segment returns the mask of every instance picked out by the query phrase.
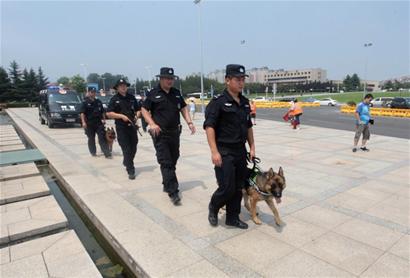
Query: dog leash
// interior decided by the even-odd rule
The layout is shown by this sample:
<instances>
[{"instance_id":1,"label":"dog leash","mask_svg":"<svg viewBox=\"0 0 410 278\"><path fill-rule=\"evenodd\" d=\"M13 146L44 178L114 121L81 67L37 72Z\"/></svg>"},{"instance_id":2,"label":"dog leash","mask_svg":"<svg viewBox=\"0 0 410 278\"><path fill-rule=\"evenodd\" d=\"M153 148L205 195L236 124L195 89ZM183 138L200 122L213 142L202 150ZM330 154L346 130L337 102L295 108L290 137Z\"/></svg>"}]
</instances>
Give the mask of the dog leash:
<instances>
[{"instance_id":1,"label":"dog leash","mask_svg":"<svg viewBox=\"0 0 410 278\"><path fill-rule=\"evenodd\" d=\"M131 125L135 128L136 128L137 131L140 136L143 136L139 129L140 129L140 126L139 126L132 121L129 121Z\"/></svg>"}]
</instances>

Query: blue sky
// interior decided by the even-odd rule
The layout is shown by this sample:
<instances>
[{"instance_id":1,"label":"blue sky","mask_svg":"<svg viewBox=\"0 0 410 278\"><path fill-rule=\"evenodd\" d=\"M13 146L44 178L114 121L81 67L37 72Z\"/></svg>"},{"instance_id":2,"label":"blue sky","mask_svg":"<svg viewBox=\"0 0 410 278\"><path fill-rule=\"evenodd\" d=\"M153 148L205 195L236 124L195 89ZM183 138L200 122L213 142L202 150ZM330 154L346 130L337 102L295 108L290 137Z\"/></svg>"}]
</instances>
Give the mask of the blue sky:
<instances>
[{"instance_id":1,"label":"blue sky","mask_svg":"<svg viewBox=\"0 0 410 278\"><path fill-rule=\"evenodd\" d=\"M347 74L356 72L363 77L366 54L368 58L368 79L380 80L409 74L409 2L377 1L323 1L319 2L307 1L206 1L202 2L202 23L205 73L222 68L229 63L243 63L247 68L265 66L274 69L280 68L291 69L317 67L327 69L329 79L341 79ZM183 76L200 70L199 34L198 29L198 7L191 1L30 1L1 1L1 65L8 68L10 61L15 60L23 67L42 67L52 81L61 76L83 75L82 63L86 63L88 72L123 74L132 79L149 77L145 66L152 66L152 74L156 74L161 66L173 66L177 74ZM373 46L366 49L362 46L366 42L372 42Z\"/></svg>"}]
</instances>

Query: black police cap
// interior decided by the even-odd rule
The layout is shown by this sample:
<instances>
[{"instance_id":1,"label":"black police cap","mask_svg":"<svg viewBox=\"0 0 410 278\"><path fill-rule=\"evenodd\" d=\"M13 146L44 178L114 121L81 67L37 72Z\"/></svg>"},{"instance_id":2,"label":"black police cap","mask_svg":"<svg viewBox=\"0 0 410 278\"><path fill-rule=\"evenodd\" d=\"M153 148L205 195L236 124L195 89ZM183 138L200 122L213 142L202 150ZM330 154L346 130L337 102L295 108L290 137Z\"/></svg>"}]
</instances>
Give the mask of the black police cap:
<instances>
[{"instance_id":1,"label":"black police cap","mask_svg":"<svg viewBox=\"0 0 410 278\"><path fill-rule=\"evenodd\" d=\"M117 89L118 86L122 84L124 84L128 87L130 87L130 83L127 82L126 79L122 78L118 80L117 81L113 87L115 89Z\"/></svg>"},{"instance_id":2,"label":"black police cap","mask_svg":"<svg viewBox=\"0 0 410 278\"><path fill-rule=\"evenodd\" d=\"M155 76L158 77L163 78L161 77L170 78L177 78L179 77L174 74L174 69L169 67L162 67L160 70L160 74Z\"/></svg>"},{"instance_id":3,"label":"black police cap","mask_svg":"<svg viewBox=\"0 0 410 278\"><path fill-rule=\"evenodd\" d=\"M245 67L241 65L235 64L228 64L226 67L226 72L225 76L228 77L244 77L244 76L248 77L247 73L246 75Z\"/></svg>"}]
</instances>

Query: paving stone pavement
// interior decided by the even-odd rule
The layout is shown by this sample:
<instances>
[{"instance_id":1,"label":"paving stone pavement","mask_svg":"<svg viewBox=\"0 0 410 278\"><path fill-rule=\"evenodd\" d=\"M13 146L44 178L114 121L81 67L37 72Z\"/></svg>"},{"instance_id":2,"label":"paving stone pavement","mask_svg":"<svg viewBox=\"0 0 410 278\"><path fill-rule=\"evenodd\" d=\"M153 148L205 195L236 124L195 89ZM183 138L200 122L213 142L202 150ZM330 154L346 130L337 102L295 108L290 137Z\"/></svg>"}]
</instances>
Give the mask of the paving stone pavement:
<instances>
[{"instance_id":1,"label":"paving stone pavement","mask_svg":"<svg viewBox=\"0 0 410 278\"><path fill-rule=\"evenodd\" d=\"M373 135L368 145L372 151L352 153L353 132L305 126L294 132L287 123L259 120L254 128L257 154L262 160L262 169L283 167L287 183L282 202L278 207L285 224L281 227L275 226L271 212L264 203L258 205L263 225L254 225L246 210L242 209L241 218L249 224L249 230L238 230L224 226L224 212L220 214L220 225L216 228L210 227L207 221L207 205L216 185L209 151L199 114L195 122L199 133L191 137L185 125L181 140L181 157L176 168L182 196L182 206L174 207L162 191L161 176L150 137L145 134L140 139L135 160L137 179L129 181L121 164L122 156L118 144L114 143L114 158L108 161L101 155L92 158L88 152L85 135L80 128L60 128L50 129L37 122L35 109L8 109L8 113L29 139L45 156L63 181L64 185L102 233L118 249L119 253L135 273L142 276L163 277L282 277L286 276L333 277L409 277L409 217L410 191L409 140Z\"/></svg>"},{"instance_id":2,"label":"paving stone pavement","mask_svg":"<svg viewBox=\"0 0 410 278\"><path fill-rule=\"evenodd\" d=\"M25 242L20 244L14 245L0 249L1 261L0 259L1 277L14 277L18 278L25 277L85 277L89 278L94 277L101 277L96 267L84 248L74 231L70 230Z\"/></svg>"},{"instance_id":3,"label":"paving stone pavement","mask_svg":"<svg viewBox=\"0 0 410 278\"><path fill-rule=\"evenodd\" d=\"M20 164L0 167L0 181L11 180L11 179L22 178L33 176L36 176L40 174L37 168L34 163L28 163L24 164Z\"/></svg>"},{"instance_id":4,"label":"paving stone pavement","mask_svg":"<svg viewBox=\"0 0 410 278\"><path fill-rule=\"evenodd\" d=\"M68 225L67 219L53 196L46 196L33 199L7 204L0 206L0 217L1 223L0 244L4 244L24 239L27 239L47 233L57 231L66 228Z\"/></svg>"}]
</instances>

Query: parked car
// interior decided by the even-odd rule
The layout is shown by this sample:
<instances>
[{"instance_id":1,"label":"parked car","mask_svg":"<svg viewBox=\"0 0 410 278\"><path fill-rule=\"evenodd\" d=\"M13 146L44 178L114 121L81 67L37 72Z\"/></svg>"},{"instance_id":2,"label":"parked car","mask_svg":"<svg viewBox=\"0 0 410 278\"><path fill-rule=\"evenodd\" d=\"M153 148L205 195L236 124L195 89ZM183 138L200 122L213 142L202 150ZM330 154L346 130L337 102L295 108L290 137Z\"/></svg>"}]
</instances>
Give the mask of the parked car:
<instances>
[{"instance_id":1,"label":"parked car","mask_svg":"<svg viewBox=\"0 0 410 278\"><path fill-rule=\"evenodd\" d=\"M268 101L267 100L265 97L262 97L258 96L260 97L255 97L253 100L253 101L258 102Z\"/></svg>"},{"instance_id":2,"label":"parked car","mask_svg":"<svg viewBox=\"0 0 410 278\"><path fill-rule=\"evenodd\" d=\"M319 101L320 105L323 106L336 106L337 104L336 100L334 100L331 98L325 98L320 100Z\"/></svg>"},{"instance_id":3,"label":"parked car","mask_svg":"<svg viewBox=\"0 0 410 278\"><path fill-rule=\"evenodd\" d=\"M395 97L392 101L390 105L391 108L406 109L410 109L410 97L402 98L404 97Z\"/></svg>"},{"instance_id":4,"label":"parked car","mask_svg":"<svg viewBox=\"0 0 410 278\"><path fill-rule=\"evenodd\" d=\"M305 102L314 103L318 103L319 101L319 100L312 97L310 97L302 101Z\"/></svg>"},{"instance_id":5,"label":"parked car","mask_svg":"<svg viewBox=\"0 0 410 278\"><path fill-rule=\"evenodd\" d=\"M383 103L389 101L391 102L394 98L392 97L380 97L373 99L370 104L370 106L382 106Z\"/></svg>"},{"instance_id":6,"label":"parked car","mask_svg":"<svg viewBox=\"0 0 410 278\"><path fill-rule=\"evenodd\" d=\"M390 108L391 107L391 103L393 99L389 100L387 100L382 103L381 106L384 107Z\"/></svg>"},{"instance_id":7,"label":"parked car","mask_svg":"<svg viewBox=\"0 0 410 278\"><path fill-rule=\"evenodd\" d=\"M295 100L295 98L283 98L279 99L279 102L290 102Z\"/></svg>"},{"instance_id":8,"label":"parked car","mask_svg":"<svg viewBox=\"0 0 410 278\"><path fill-rule=\"evenodd\" d=\"M104 110L106 110L108 106L110 100L112 96L111 94L107 94L101 95L103 94L97 94L96 98L98 99L102 102Z\"/></svg>"},{"instance_id":9,"label":"parked car","mask_svg":"<svg viewBox=\"0 0 410 278\"><path fill-rule=\"evenodd\" d=\"M54 86L50 86L49 88L44 90L40 91L38 111L39 115L39 120L41 124L47 124L49 128L54 127L57 123L62 125L80 123L80 113L81 99L79 94L75 91L71 90L67 90Z\"/></svg>"}]
</instances>

